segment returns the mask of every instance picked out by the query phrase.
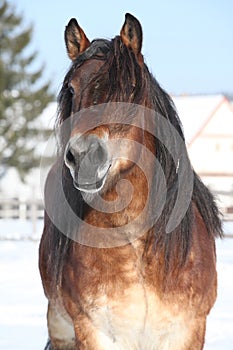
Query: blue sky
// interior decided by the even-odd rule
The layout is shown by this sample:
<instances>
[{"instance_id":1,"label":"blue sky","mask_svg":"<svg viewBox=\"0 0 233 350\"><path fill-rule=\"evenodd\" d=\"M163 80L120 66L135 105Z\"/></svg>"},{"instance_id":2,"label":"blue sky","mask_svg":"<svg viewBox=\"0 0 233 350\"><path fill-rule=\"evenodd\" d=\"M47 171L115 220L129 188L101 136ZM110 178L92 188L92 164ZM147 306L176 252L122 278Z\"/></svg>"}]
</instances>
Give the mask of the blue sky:
<instances>
[{"instance_id":1,"label":"blue sky","mask_svg":"<svg viewBox=\"0 0 233 350\"><path fill-rule=\"evenodd\" d=\"M42 0L38 1L22 0L8 0L15 5L16 12L24 16L26 24L30 23L34 24L33 48L39 51L38 60L46 64L45 77L52 79L54 90L58 92L65 74L69 66L69 61L66 54L63 36L65 26L71 17L75 17L90 39L98 37L111 38L118 34L124 21L124 13L129 12L136 16L142 24L144 37L142 50L147 64L161 85L170 93L176 94L185 93L214 93L218 92L233 93L233 0L171 0L127 1L118 0L80 1L76 0L60 1Z\"/></svg>"}]
</instances>

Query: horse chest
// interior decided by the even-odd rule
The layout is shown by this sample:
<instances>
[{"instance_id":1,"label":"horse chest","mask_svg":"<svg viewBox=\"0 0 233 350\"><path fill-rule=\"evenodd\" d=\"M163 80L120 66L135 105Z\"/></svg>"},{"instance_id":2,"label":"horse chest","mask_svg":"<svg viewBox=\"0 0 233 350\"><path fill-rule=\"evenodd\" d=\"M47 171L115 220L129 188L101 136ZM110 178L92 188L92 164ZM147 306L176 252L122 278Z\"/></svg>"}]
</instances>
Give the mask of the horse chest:
<instances>
[{"instance_id":1,"label":"horse chest","mask_svg":"<svg viewBox=\"0 0 233 350\"><path fill-rule=\"evenodd\" d=\"M154 293L139 285L134 285L117 298L112 298L104 296L98 298L91 307L88 312L96 336L96 341L99 345L101 349L122 350L128 349L137 350L165 350L169 349L180 350L184 347L185 341L188 337L188 316L184 312L177 315L172 305L165 306Z\"/></svg>"}]
</instances>

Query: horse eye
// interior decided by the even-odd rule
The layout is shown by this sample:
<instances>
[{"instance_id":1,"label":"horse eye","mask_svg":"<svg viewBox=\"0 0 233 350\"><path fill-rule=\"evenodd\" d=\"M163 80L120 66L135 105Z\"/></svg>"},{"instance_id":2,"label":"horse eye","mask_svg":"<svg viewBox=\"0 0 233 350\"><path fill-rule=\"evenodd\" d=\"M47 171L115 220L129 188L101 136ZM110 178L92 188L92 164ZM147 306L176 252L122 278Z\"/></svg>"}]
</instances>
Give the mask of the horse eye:
<instances>
[{"instance_id":1,"label":"horse eye","mask_svg":"<svg viewBox=\"0 0 233 350\"><path fill-rule=\"evenodd\" d=\"M68 87L69 91L71 94L72 95L76 94L75 93L75 91L72 85L69 85Z\"/></svg>"}]
</instances>

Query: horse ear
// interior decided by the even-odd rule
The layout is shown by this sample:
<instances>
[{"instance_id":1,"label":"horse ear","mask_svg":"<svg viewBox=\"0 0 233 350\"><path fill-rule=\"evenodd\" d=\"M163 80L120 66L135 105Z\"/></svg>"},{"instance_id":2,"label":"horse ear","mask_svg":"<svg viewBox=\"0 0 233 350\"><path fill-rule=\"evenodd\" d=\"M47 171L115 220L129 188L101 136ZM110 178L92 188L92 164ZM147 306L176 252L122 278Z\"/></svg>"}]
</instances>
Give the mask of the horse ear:
<instances>
[{"instance_id":1,"label":"horse ear","mask_svg":"<svg viewBox=\"0 0 233 350\"><path fill-rule=\"evenodd\" d=\"M130 48L134 51L137 56L141 53L142 43L142 28L140 23L135 17L128 13L125 16L125 21L121 30L120 35L122 40L126 46Z\"/></svg>"},{"instance_id":2,"label":"horse ear","mask_svg":"<svg viewBox=\"0 0 233 350\"><path fill-rule=\"evenodd\" d=\"M82 29L78 24L77 20L73 18L72 18L66 27L65 32L65 41L68 55L73 62L83 51L84 51L89 47L90 43L83 30Z\"/></svg>"}]
</instances>

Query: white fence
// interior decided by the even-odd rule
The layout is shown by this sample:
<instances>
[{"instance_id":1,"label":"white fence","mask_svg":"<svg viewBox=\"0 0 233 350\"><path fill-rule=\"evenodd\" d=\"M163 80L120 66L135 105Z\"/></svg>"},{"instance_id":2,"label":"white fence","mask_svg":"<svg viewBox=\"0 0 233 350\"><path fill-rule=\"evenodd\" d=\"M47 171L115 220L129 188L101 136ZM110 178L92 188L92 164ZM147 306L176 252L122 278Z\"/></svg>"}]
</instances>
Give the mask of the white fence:
<instances>
[{"instance_id":1,"label":"white fence","mask_svg":"<svg viewBox=\"0 0 233 350\"><path fill-rule=\"evenodd\" d=\"M44 214L44 208L43 204L41 200L23 200L18 198L14 198L12 199L1 199L0 202L0 219L12 219L31 220L31 221L35 220L42 219Z\"/></svg>"},{"instance_id":2,"label":"white fence","mask_svg":"<svg viewBox=\"0 0 233 350\"><path fill-rule=\"evenodd\" d=\"M0 201L0 240L21 240L26 239L39 240L42 233L43 225L44 208L42 200L26 200L18 198L9 199L1 198Z\"/></svg>"},{"instance_id":3,"label":"white fence","mask_svg":"<svg viewBox=\"0 0 233 350\"><path fill-rule=\"evenodd\" d=\"M21 198L5 199L7 198L0 198L0 239L39 239L41 235L43 227L44 207L42 200L35 199L33 200L25 200ZM226 223L228 221L233 222L233 208L232 207L228 208L220 208L223 214L223 218ZM233 236L233 225L227 234Z\"/></svg>"}]
</instances>

